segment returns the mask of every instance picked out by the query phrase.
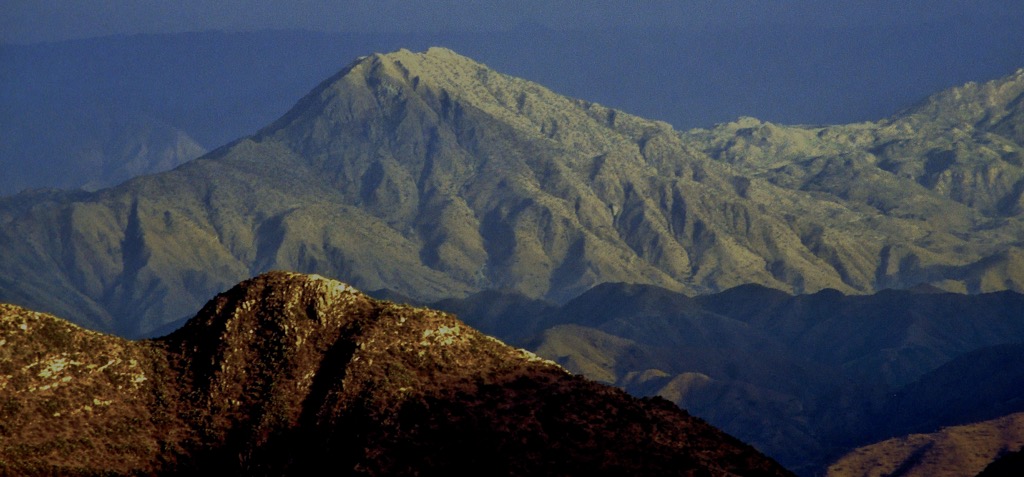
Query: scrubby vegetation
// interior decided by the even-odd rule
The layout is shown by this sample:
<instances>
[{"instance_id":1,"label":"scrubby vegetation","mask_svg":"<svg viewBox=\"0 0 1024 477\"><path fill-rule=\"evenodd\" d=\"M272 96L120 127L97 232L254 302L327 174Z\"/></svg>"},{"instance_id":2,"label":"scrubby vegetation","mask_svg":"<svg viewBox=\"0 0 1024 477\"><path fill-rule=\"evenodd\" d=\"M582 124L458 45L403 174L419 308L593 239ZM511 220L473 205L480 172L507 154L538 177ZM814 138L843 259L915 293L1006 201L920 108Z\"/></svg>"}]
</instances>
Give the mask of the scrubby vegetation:
<instances>
[{"instance_id":1,"label":"scrubby vegetation","mask_svg":"<svg viewBox=\"0 0 1024 477\"><path fill-rule=\"evenodd\" d=\"M753 449L662 400L644 400L567 373L557 365L483 335L446 313L373 300L341 283L313 276L272 272L243 283L213 299L180 330L162 339L132 342L83 330L53 317L6 305L0 311L0 350L7 362L0 386L3 437L0 441L0 472L19 474L99 474L202 473L304 475L327 467L352 475L398 475L468 471L489 475L579 475L608 474L651 475L789 475L785 470Z\"/></svg>"}]
</instances>

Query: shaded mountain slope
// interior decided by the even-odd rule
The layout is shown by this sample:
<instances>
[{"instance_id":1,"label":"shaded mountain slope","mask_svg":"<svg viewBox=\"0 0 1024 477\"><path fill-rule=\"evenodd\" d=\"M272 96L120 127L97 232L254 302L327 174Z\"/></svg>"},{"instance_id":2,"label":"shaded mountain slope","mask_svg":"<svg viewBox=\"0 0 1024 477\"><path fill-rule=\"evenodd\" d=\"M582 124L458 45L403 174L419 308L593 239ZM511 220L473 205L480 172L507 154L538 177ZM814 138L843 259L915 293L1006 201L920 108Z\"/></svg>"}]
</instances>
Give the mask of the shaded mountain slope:
<instances>
[{"instance_id":1,"label":"shaded mountain slope","mask_svg":"<svg viewBox=\"0 0 1024 477\"><path fill-rule=\"evenodd\" d=\"M0 299L63 315L83 325L128 336L144 336L184 318L206 298L245 277L274 268L341 276L363 289L389 288L418 300L434 300L494 288L562 302L601 282L646 283L689 293L706 293L752 282L796 293L832 288L851 294L928 282L943 288L976 291L1023 289L1020 217L973 208L878 167L860 173L838 149L810 157L819 185L798 186L743 165L756 160L759 146L745 149L740 160L725 159L715 143L746 140L749 128L680 135L664 123L646 120L595 104L560 96L536 84L504 75L448 50L435 48L419 54L404 51L362 58L319 86L278 121L258 133L169 172L141 178L90 195L16 196L0 201ZM772 155L772 161L798 160L804 149ZM849 126L880 135L886 124ZM807 177L809 164L792 165L795 176ZM777 128L797 135L818 134L811 129ZM853 149L875 143L842 139ZM1017 116L1007 115L999 124L1013 124Z\"/></svg>"},{"instance_id":2,"label":"shaded mountain slope","mask_svg":"<svg viewBox=\"0 0 1024 477\"><path fill-rule=\"evenodd\" d=\"M433 308L440 309L473 320L466 323L485 334L496 336L503 336L503 341L520 347L523 341L532 338L536 331L542 326L538 323L557 305L542 300L530 299L518 294L493 290L485 290L461 299L453 298L438 301L429 305Z\"/></svg>"},{"instance_id":3,"label":"shaded mountain slope","mask_svg":"<svg viewBox=\"0 0 1024 477\"><path fill-rule=\"evenodd\" d=\"M945 428L930 434L916 434L895 438L853 450L828 467L827 475L831 477L850 476L883 476L888 475L933 477L950 476L971 476L979 474L1008 451L1019 452L1024 445L1024 413L1015 413L998 419ZM1014 473L996 473L1000 467L994 466L992 475L1017 475ZM1011 470L1013 464L1008 458L1004 464Z\"/></svg>"},{"instance_id":4,"label":"shaded mountain slope","mask_svg":"<svg viewBox=\"0 0 1024 477\"><path fill-rule=\"evenodd\" d=\"M978 474L978 477L1010 477L1024 473L1024 449L1015 451L1006 452L1001 455L994 461L987 466L982 472Z\"/></svg>"},{"instance_id":5,"label":"shaded mountain slope","mask_svg":"<svg viewBox=\"0 0 1024 477\"><path fill-rule=\"evenodd\" d=\"M1024 411L1024 397L1020 394L1024 387L1024 345L1019 341L1015 343L981 348L959 356L901 388L898 394L891 397L886 405L884 422L892 429L905 433L916 432L930 432L943 426L976 422ZM951 389L962 389L964 392L950 392Z\"/></svg>"},{"instance_id":6,"label":"shaded mountain slope","mask_svg":"<svg viewBox=\"0 0 1024 477\"><path fill-rule=\"evenodd\" d=\"M357 475L399 475L464 471L492 475L591 475L598 473L641 475L790 475L784 469L745 445L662 400L639 400L621 391L575 377L551 363L483 335L444 313L372 300L344 284L319 277L276 272L251 279L214 298L180 330L162 339L133 342L84 330L56 318L9 305L0 308L2 430L0 472L19 474L218 472L253 474L304 474L327 467Z\"/></svg>"},{"instance_id":7,"label":"shaded mountain slope","mask_svg":"<svg viewBox=\"0 0 1024 477\"><path fill-rule=\"evenodd\" d=\"M882 292L865 296L847 296L830 289L811 295L792 296L761 286L747 285L715 294L692 297L649 285L603 284L565 304L518 321L524 328L502 327L514 337L534 335L522 345L576 373L623 388L635 395L664 397L753 444L800 474L813 475L824 470L828 462L850 449L891 437L994 418L1021 410L1021 344L1024 340L1024 295L1012 292L962 295L924 289ZM467 322L475 322L478 308L459 305L450 299L440 306L458 309ZM516 309L509 296L502 297L502 308Z\"/></svg>"}]
</instances>

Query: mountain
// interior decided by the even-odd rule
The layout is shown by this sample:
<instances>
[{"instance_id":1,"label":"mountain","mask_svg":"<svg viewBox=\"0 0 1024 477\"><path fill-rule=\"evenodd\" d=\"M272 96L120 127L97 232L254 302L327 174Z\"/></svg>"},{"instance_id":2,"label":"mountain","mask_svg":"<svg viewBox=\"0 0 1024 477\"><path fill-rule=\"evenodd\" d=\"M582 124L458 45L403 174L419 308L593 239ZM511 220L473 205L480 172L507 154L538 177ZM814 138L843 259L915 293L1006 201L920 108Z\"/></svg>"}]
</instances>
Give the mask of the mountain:
<instances>
[{"instance_id":1,"label":"mountain","mask_svg":"<svg viewBox=\"0 0 1024 477\"><path fill-rule=\"evenodd\" d=\"M362 289L389 289L424 302L494 289L561 303L604 281L646 283L689 293L707 293L751 283L803 294L829 288L852 294L928 283L943 289L975 292L1024 289L1021 215L1004 206L993 212L981 203L962 203L871 163L867 149L878 144L847 135L810 142L847 144L847 149L801 158L773 154L770 161L757 161L758 151L779 149L763 135L779 129L782 143L819 135L819 128L725 125L713 131L679 133L664 123L643 119L593 103L562 97L534 83L501 74L449 50L434 48L424 53L398 52L361 58L319 86L271 126L171 171L139 178L90 194L28 194L0 200L0 299L64 316L86 326L127 336L147 336L185 318L205 298L246 277L274 268L342 276ZM946 141L950 129L900 126L891 122L847 126L871 137L895 129L920 141ZM1018 116L1008 115L987 135L957 139L972 148L999 141L1009 159L1022 147L1001 134ZM785 172L763 173L743 162L779 162ZM755 139L745 160L730 152ZM1012 94L1022 78L1019 74L1004 80ZM1022 169L1007 159L1007 177ZM1001 106L1008 99L980 94Z\"/></svg>"},{"instance_id":2,"label":"mountain","mask_svg":"<svg viewBox=\"0 0 1024 477\"><path fill-rule=\"evenodd\" d=\"M40 186L94 190L115 185L135 176L169 170L204 154L208 151L185 131L142 112L126 111L110 105L75 106L61 104L52 107L26 110L11 120L0 122L0 126L8 133L0 145L0 165L6 172L0 180L0 191L11 191ZM48 138L39 137L41 130L53 136Z\"/></svg>"},{"instance_id":3,"label":"mountain","mask_svg":"<svg viewBox=\"0 0 1024 477\"><path fill-rule=\"evenodd\" d=\"M853 450L829 467L827 475L831 477L854 476L880 476L887 475L941 477L984 475L1015 475L1020 466L1010 467L1010 459L1024 447L1024 413L1015 413L998 419L951 427L927 434L914 434L888 440ZM1001 465L1009 466L1006 473L997 473ZM998 463L988 473L982 474L992 463ZM1012 453L1004 457L1008 450Z\"/></svg>"},{"instance_id":4,"label":"mountain","mask_svg":"<svg viewBox=\"0 0 1024 477\"><path fill-rule=\"evenodd\" d=\"M629 27L612 29L557 31L538 25L517 25L507 31L457 32L328 33L301 31L211 32L119 36L27 45L0 44L0 126L5 133L0 139L0 195L10 195L26 188L106 186L125 180L126 176L102 177L96 169L85 169L86 177L52 171L78 170L76 151L97 152L93 124L111 113L113 122L124 124L141 115L182 132L205 149L212 149L257 130L289 109L293 101L356 56L370 52L445 46L484 62L501 71L533 80L569 96L586 98L643 116L664 120L679 128L706 127L744 114L785 123L840 123L884 117L938 90L973 79L999 77L1019 66L1024 59L1017 45L1024 43L1019 8L995 3L987 8L962 8L964 15L949 14L945 21L924 21L916 15L897 15L884 22L841 27L837 24L800 28L800 35L774 24L730 23L703 27L678 25L662 28ZM107 148L102 161L113 164L136 158L133 152ZM39 162L54 165L48 169L32 167Z\"/></svg>"},{"instance_id":5,"label":"mountain","mask_svg":"<svg viewBox=\"0 0 1024 477\"><path fill-rule=\"evenodd\" d=\"M1022 153L1024 114L1024 68L1011 75L982 84L971 83L936 94L920 104L889 119L873 123L824 127L801 127L781 126L748 118L707 131L696 130L687 134L711 156L739 167L749 174L791 189L823 192L852 204L871 207L901 216L918 216L932 220L941 219L932 209L952 200L988 217L1019 217L1024 210L1021 206L1024 189L1024 157ZM962 215L952 203L946 206L948 213Z\"/></svg>"},{"instance_id":6,"label":"mountain","mask_svg":"<svg viewBox=\"0 0 1024 477\"><path fill-rule=\"evenodd\" d=\"M1016 475L1019 468L1019 454L1024 445L1024 407L1019 391L1024 388L1024 346L1018 338L1015 343L986 347L961 355L905 386L888 399L875 420L875 435L893 435L897 437L859 447L847 453L829 465L828 476L854 475L975 475L985 469L993 475Z\"/></svg>"},{"instance_id":7,"label":"mountain","mask_svg":"<svg viewBox=\"0 0 1024 477\"><path fill-rule=\"evenodd\" d=\"M358 475L399 475L463 472L492 475L791 475L768 458L663 400L633 398L619 390L570 375L558 366L484 335L442 312L373 300L345 284L317 276L273 272L251 279L214 298L182 328L164 338L135 342L82 329L57 318L10 305L0 305L0 413L0 472L14 474L104 475L201 473L300 475L327 468Z\"/></svg>"},{"instance_id":8,"label":"mountain","mask_svg":"<svg viewBox=\"0 0 1024 477\"><path fill-rule=\"evenodd\" d=\"M452 299L434 304L441 309L456 310L468 324L490 323L505 310L521 310L519 317L503 317L502 327L493 327L496 337L510 340L583 376L622 388L636 396L660 396L753 445L800 475L820 475L829 463L850 450L896 436L933 432L943 427L973 423L1024 411L1019 391L1024 388L1024 322L1020 321L1024 295L1010 291L969 296L926 289L885 291L870 295L844 295L832 290L797 297L757 285L745 285L719 293L692 297L651 285L603 284L560 306L535 307L532 300L505 295L495 302L498 313L475 304L477 297L466 298L468 305Z\"/></svg>"},{"instance_id":9,"label":"mountain","mask_svg":"<svg viewBox=\"0 0 1024 477\"><path fill-rule=\"evenodd\" d=\"M944 426L971 423L995 418L1024 410L1020 390L1024 388L1024 343L1019 339L1012 343L983 347L960 355L902 387L896 395L890 397L884 410L885 422L893 434L911 432L929 432ZM961 393L950 389L964 389Z\"/></svg>"}]
</instances>

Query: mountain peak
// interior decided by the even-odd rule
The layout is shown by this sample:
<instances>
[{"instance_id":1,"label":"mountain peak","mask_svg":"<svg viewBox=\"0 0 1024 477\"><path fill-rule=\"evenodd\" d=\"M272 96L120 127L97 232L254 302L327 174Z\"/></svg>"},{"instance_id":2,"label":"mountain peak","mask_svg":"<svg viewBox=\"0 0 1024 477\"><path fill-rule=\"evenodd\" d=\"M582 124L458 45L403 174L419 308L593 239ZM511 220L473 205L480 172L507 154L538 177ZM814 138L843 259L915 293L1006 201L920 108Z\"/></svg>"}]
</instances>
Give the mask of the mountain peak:
<instances>
[{"instance_id":1,"label":"mountain peak","mask_svg":"<svg viewBox=\"0 0 1024 477\"><path fill-rule=\"evenodd\" d=\"M414 354L417 360L436 360L435 373L446 373L449 378L493 366L500 360L544 363L553 369L558 367L523 350L513 349L472 329L446 313L377 301L342 282L314 275L275 271L245 281L214 298L186 325L162 341L178 352L181 363L189 369L192 381L212 383L256 378L276 382L291 372L289 368L316 367L339 342L358 344L358 348L336 363L355 370L386 360L396 352ZM432 374L424 378L434 386L446 380ZM290 382L286 386L309 386L310 382ZM366 367L365 372L375 375L378 371ZM242 400L240 396L223 396L227 399ZM302 374L311 374L315 369L305 369ZM206 363L221 363L211 369ZM397 392L390 388L384 393Z\"/></svg>"},{"instance_id":2,"label":"mountain peak","mask_svg":"<svg viewBox=\"0 0 1024 477\"><path fill-rule=\"evenodd\" d=\"M448 49L435 47L419 53L403 50L363 57L324 83L305 98L290 112L259 136L264 137L273 132L304 142L297 147L306 150L310 139L329 140L326 136L310 136L310 130L328 132L343 128L366 133L363 139L397 143L420 137L431 130L450 129L453 137L443 139L474 141L480 138L459 138L460 128L480 127L479 119L515 129L517 135L527 134L531 140L552 141L563 147L581 149L576 153L591 156L603 154L616 137L626 132L632 142L652 130L660 134L671 133L671 126L665 123L640 119L596 104L561 96L536 83L499 73L482 64Z\"/></svg>"},{"instance_id":3,"label":"mountain peak","mask_svg":"<svg viewBox=\"0 0 1024 477\"><path fill-rule=\"evenodd\" d=\"M1014 72L1003 77L980 83L973 81L932 95L915 107L912 107L899 117L907 118L920 122L933 122L942 127L976 127L980 129L993 128L1000 131L1000 125L1015 125L1020 123L1019 117L1024 113L1024 68L1019 68ZM1018 131L1017 139L1022 139Z\"/></svg>"},{"instance_id":4,"label":"mountain peak","mask_svg":"<svg viewBox=\"0 0 1024 477\"><path fill-rule=\"evenodd\" d=\"M446 48L438 47L432 47L423 52L414 52L404 48L389 53L377 53L357 60L353 65L363 68L378 68L384 65L392 69L387 69L383 71L404 80L418 77L439 78L449 76L460 76L468 70L486 69L486 66Z\"/></svg>"},{"instance_id":5,"label":"mountain peak","mask_svg":"<svg viewBox=\"0 0 1024 477\"><path fill-rule=\"evenodd\" d=\"M696 134L680 134L670 126L555 93L535 83L505 75L444 48L418 53L403 50L361 58L311 92L280 120L259 133L168 173L139 178L98 194L51 201L17 199L0 203L1 297L78 318L81 323L133 336L149 336L242 278L265 270L284 269L342 276L361 289L389 288L424 302L495 288L562 303L603 282L646 283L695 295L752 282L800 294L831 287L848 294L929 281L949 290L986 291L1021 288L1018 219L990 222L990 218L1014 218L1023 210L1021 155L1021 101L986 119L1001 137L972 135L968 128L952 129L923 117L920 124L865 124L837 127L790 127L747 119ZM68 240L53 235L53 230L73 230Z\"/></svg>"}]
</instances>

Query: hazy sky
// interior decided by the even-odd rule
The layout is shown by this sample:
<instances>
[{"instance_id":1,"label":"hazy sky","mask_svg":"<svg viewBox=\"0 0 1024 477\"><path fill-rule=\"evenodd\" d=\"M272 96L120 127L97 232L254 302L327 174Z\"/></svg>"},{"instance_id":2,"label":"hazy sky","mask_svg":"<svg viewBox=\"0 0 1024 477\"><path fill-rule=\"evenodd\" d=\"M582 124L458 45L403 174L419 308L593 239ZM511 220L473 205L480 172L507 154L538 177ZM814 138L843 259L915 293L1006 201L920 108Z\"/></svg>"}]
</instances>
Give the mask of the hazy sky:
<instances>
[{"instance_id":1,"label":"hazy sky","mask_svg":"<svg viewBox=\"0 0 1024 477\"><path fill-rule=\"evenodd\" d=\"M133 33L165 33L212 30L242 31L266 29L303 29L320 31L379 32L408 31L486 31L515 29L527 24L537 24L556 29L600 29L626 27L665 27L716 30L768 23L797 27L804 26L845 27L865 23L938 22L949 18L1018 15L1024 21L1024 2L1017 0L883 0L834 1L806 0L552 1L528 0L509 1L397 0L349 1L297 0L252 1L230 0L6 0L0 14L0 41L7 43L27 43Z\"/></svg>"}]
</instances>

